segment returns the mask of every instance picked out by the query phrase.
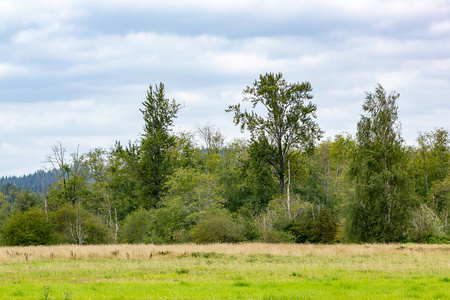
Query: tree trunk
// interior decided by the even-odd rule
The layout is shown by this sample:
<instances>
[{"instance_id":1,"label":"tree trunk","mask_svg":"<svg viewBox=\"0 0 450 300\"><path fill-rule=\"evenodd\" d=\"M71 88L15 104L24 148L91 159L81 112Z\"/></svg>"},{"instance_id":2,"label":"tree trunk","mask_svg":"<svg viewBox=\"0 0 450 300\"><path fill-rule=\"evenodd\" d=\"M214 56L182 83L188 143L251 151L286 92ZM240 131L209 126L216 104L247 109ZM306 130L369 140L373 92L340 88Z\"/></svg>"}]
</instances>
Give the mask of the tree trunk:
<instances>
[{"instance_id":1,"label":"tree trunk","mask_svg":"<svg viewBox=\"0 0 450 300\"><path fill-rule=\"evenodd\" d=\"M290 197L290 165L290 161L288 161L288 176L287 193L287 202L288 218L289 222L291 219L291 214Z\"/></svg>"}]
</instances>

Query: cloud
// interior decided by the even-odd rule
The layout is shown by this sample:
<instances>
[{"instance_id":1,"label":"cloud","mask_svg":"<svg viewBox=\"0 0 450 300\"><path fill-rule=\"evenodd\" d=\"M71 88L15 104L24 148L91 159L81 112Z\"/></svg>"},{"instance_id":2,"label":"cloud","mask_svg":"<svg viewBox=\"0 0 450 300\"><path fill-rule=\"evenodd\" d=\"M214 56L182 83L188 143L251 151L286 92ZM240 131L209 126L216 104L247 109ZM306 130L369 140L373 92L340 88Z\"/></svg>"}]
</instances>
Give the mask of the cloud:
<instances>
[{"instance_id":1,"label":"cloud","mask_svg":"<svg viewBox=\"0 0 450 300\"><path fill-rule=\"evenodd\" d=\"M450 33L450 20L444 20L446 21L438 22L434 22L431 24L429 29L432 34L441 35Z\"/></svg>"},{"instance_id":2,"label":"cloud","mask_svg":"<svg viewBox=\"0 0 450 300\"><path fill-rule=\"evenodd\" d=\"M5 144L0 151L0 175L26 169L33 171L56 141L62 141L72 148L79 144L86 149L99 146L108 147L116 140L135 140L142 129L142 117L139 110L149 84L165 82L168 97L185 104L175 122L175 130L195 130L195 126L210 123L223 131L231 139L242 135L232 121L232 115L224 113L227 106L242 101L242 90L264 72L282 72L287 81L310 81L313 87L314 102L318 104L318 122L328 136L344 131L354 132L366 91L372 91L376 83L381 83L386 89L400 92L400 109L406 136L413 141L417 130L428 130L428 124L449 125L438 111L447 111L450 83L448 78L450 42L447 37L450 8L449 1L394 0L342 1L323 0L313 1L280 0L220 1L195 0L191 1L123 1L75 0L59 1L3 0L0 16L0 140ZM26 149L15 155L13 149Z\"/></svg>"},{"instance_id":3,"label":"cloud","mask_svg":"<svg viewBox=\"0 0 450 300\"><path fill-rule=\"evenodd\" d=\"M0 80L6 78L8 78L27 75L30 71L25 67L17 65L15 65L7 63L0 63Z\"/></svg>"}]
</instances>

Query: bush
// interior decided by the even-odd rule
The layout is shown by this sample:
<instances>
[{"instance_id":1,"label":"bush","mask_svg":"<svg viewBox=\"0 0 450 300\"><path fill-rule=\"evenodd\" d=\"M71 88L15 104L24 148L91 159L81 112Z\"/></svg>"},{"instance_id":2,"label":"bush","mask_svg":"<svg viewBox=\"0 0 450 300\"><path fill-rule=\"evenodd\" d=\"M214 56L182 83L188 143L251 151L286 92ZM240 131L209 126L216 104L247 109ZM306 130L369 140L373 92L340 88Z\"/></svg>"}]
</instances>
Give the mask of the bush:
<instances>
[{"instance_id":1,"label":"bush","mask_svg":"<svg viewBox=\"0 0 450 300\"><path fill-rule=\"evenodd\" d=\"M111 237L107 225L103 223L99 218L90 212L80 207L74 206L70 203L66 204L56 211L51 213L50 216L51 220L54 225L57 232L57 243L82 244L106 244L111 242Z\"/></svg>"},{"instance_id":2,"label":"bush","mask_svg":"<svg viewBox=\"0 0 450 300\"><path fill-rule=\"evenodd\" d=\"M2 241L4 245L13 246L46 245L49 245L55 243L55 232L52 224L48 221L44 211L36 208L33 208L23 213L21 212L14 213L6 222L1 231Z\"/></svg>"},{"instance_id":3,"label":"bush","mask_svg":"<svg viewBox=\"0 0 450 300\"><path fill-rule=\"evenodd\" d=\"M308 213L304 215L304 217L289 223L285 228L285 231L293 235L296 243L324 243L326 244L335 242L337 237L338 231L338 225L327 209L322 208L317 216L313 217L312 213Z\"/></svg>"},{"instance_id":4,"label":"bush","mask_svg":"<svg viewBox=\"0 0 450 300\"><path fill-rule=\"evenodd\" d=\"M316 238L315 231L315 226L314 221L311 214L306 214L301 218L291 222L285 227L284 231L289 233L293 235L295 243L317 243L320 241Z\"/></svg>"},{"instance_id":5,"label":"bush","mask_svg":"<svg viewBox=\"0 0 450 300\"><path fill-rule=\"evenodd\" d=\"M226 242L224 243L240 242L244 240L244 237L242 233L242 228L232 220L228 214L223 210L214 210L206 213L203 219L202 219L192 228L190 232L192 238L195 243L215 243Z\"/></svg>"},{"instance_id":6,"label":"bush","mask_svg":"<svg viewBox=\"0 0 450 300\"><path fill-rule=\"evenodd\" d=\"M336 240L338 232L338 225L327 209L322 209L319 215L316 220L316 225L315 236L320 242L325 244L334 243Z\"/></svg>"},{"instance_id":7,"label":"bush","mask_svg":"<svg viewBox=\"0 0 450 300\"><path fill-rule=\"evenodd\" d=\"M266 228L268 229L264 229L261 233L261 241L267 243L290 243L294 242L295 238L290 232L288 232L277 230L273 228Z\"/></svg>"},{"instance_id":8,"label":"bush","mask_svg":"<svg viewBox=\"0 0 450 300\"><path fill-rule=\"evenodd\" d=\"M443 239L444 235L444 229L443 225L441 221L434 211L426 205L422 204L416 211L412 213L412 217L410 221L410 226L408 234L409 238L416 242L429 243L430 241Z\"/></svg>"},{"instance_id":9,"label":"bush","mask_svg":"<svg viewBox=\"0 0 450 300\"><path fill-rule=\"evenodd\" d=\"M148 243L151 239L150 235L151 219L150 212L144 209L140 209L133 212L126 217L119 233L119 240L123 243Z\"/></svg>"}]
</instances>

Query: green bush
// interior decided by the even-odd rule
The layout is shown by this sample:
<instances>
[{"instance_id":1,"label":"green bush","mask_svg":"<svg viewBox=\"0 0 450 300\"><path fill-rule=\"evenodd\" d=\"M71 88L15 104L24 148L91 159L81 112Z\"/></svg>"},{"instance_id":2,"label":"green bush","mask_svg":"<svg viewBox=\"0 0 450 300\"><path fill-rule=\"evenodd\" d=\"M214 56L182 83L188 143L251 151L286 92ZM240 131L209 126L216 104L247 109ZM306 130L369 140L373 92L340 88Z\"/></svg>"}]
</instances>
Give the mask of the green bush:
<instances>
[{"instance_id":1,"label":"green bush","mask_svg":"<svg viewBox=\"0 0 450 300\"><path fill-rule=\"evenodd\" d=\"M111 236L107 226L95 215L81 207L72 205L68 203L50 214L50 218L57 232L57 243L82 244L106 244L111 242Z\"/></svg>"},{"instance_id":2,"label":"green bush","mask_svg":"<svg viewBox=\"0 0 450 300\"><path fill-rule=\"evenodd\" d=\"M261 241L267 243L290 243L294 242L295 238L290 232L288 232L277 230L273 228L269 228L264 230L261 232Z\"/></svg>"},{"instance_id":3,"label":"green bush","mask_svg":"<svg viewBox=\"0 0 450 300\"><path fill-rule=\"evenodd\" d=\"M55 232L52 224L48 221L44 211L36 208L32 208L24 212L17 212L8 219L1 230L2 244L10 246L18 246L41 245L49 245L55 243Z\"/></svg>"},{"instance_id":4,"label":"green bush","mask_svg":"<svg viewBox=\"0 0 450 300\"><path fill-rule=\"evenodd\" d=\"M126 217L122 226L119 232L119 238L120 242L125 243L146 243L150 242L151 238L150 233L151 224L152 222L150 212L144 209L140 209L133 212Z\"/></svg>"},{"instance_id":5,"label":"green bush","mask_svg":"<svg viewBox=\"0 0 450 300\"><path fill-rule=\"evenodd\" d=\"M336 240L338 232L338 225L327 209L323 208L318 215L314 216L310 213L305 214L303 217L291 222L285 227L285 231L293 235L296 243L334 243Z\"/></svg>"},{"instance_id":6,"label":"green bush","mask_svg":"<svg viewBox=\"0 0 450 300\"><path fill-rule=\"evenodd\" d=\"M424 204L421 204L419 208L413 212L410 221L408 233L409 238L415 242L427 243L431 243L435 240L441 240L445 235L444 231L444 227L441 221L434 211L431 208Z\"/></svg>"},{"instance_id":7,"label":"green bush","mask_svg":"<svg viewBox=\"0 0 450 300\"><path fill-rule=\"evenodd\" d=\"M195 243L215 243L226 242L224 243L240 242L244 240L241 226L235 223L227 213L223 210L213 210L206 213L203 219L202 219L192 228L190 232L192 239Z\"/></svg>"}]
</instances>

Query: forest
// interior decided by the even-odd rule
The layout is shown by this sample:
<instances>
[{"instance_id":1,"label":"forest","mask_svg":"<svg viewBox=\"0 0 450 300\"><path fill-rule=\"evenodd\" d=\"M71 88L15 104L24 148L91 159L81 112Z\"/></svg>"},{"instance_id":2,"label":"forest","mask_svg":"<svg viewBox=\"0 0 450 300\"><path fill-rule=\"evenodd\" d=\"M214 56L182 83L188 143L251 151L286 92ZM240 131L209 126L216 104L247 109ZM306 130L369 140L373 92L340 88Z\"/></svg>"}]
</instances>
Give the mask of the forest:
<instances>
[{"instance_id":1,"label":"forest","mask_svg":"<svg viewBox=\"0 0 450 300\"><path fill-rule=\"evenodd\" d=\"M432 132L420 132L414 145L406 145L401 134L401 126L398 116L398 93L386 91L380 84L366 94L355 136L343 133L327 139L316 120L317 107L313 100L311 84L307 82L286 82L281 73L265 73L244 89L241 103L231 104L226 112L233 115L235 124L250 137L226 142L225 133L211 124L200 126L193 132L173 132L174 123L183 110L176 100L167 99L164 84L150 85L142 105L143 131L138 139L125 144L117 142L108 149L97 148L85 153L68 153L62 142L55 142L45 160L51 172L37 172L32 187L25 188L3 178L0 194L0 245L17 245L149 243L154 244L240 242L299 243L390 243L395 242L450 243L449 211L450 207L450 142L448 129L437 127Z\"/></svg>"}]
</instances>

